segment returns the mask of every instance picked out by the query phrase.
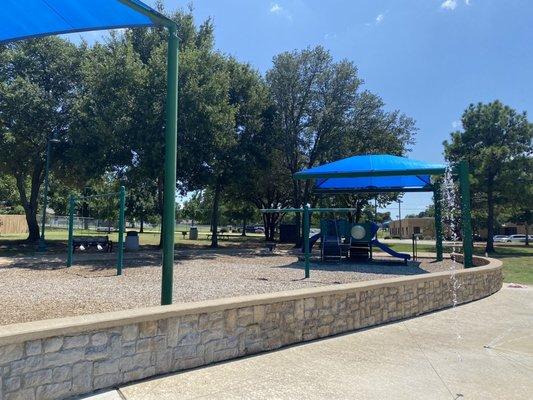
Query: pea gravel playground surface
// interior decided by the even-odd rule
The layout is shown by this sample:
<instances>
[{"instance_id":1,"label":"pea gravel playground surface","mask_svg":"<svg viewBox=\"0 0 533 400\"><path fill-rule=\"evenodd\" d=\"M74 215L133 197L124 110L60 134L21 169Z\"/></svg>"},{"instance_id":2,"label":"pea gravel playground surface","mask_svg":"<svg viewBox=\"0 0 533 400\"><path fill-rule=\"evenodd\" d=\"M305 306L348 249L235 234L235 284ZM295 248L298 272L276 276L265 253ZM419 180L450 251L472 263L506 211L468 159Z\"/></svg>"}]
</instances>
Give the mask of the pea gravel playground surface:
<instances>
[{"instance_id":1,"label":"pea gravel playground surface","mask_svg":"<svg viewBox=\"0 0 533 400\"><path fill-rule=\"evenodd\" d=\"M79 256L75 266L65 269L64 257L46 257L0 258L0 302L2 309L0 316L0 325L71 316L160 305L161 275L160 252L128 254L124 262L123 276L116 276L114 254L108 256L85 254ZM437 263L431 259L422 259L407 266L395 261L353 264L345 263L312 263L311 278L304 281L303 262L299 261L297 254L289 250L280 250L270 256L258 249L239 249L205 250L177 251L174 272L174 303L187 302L273 292L418 274L448 270L453 267L463 268L449 260Z\"/></svg>"}]
</instances>

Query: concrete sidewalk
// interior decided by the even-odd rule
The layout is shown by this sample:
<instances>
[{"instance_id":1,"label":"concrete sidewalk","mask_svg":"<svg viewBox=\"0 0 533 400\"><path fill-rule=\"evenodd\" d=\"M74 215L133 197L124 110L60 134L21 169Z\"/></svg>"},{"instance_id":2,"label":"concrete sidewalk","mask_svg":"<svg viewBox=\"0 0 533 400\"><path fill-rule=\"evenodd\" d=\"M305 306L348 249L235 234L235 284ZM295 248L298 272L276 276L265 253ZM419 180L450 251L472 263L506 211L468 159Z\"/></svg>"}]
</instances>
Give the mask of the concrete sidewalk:
<instances>
[{"instance_id":1,"label":"concrete sidewalk","mask_svg":"<svg viewBox=\"0 0 533 400\"><path fill-rule=\"evenodd\" d=\"M533 399L533 288L512 289L507 287L491 297L469 304L405 321L280 350L134 384L92 397L91 400L212 399L459 399Z\"/></svg>"}]
</instances>

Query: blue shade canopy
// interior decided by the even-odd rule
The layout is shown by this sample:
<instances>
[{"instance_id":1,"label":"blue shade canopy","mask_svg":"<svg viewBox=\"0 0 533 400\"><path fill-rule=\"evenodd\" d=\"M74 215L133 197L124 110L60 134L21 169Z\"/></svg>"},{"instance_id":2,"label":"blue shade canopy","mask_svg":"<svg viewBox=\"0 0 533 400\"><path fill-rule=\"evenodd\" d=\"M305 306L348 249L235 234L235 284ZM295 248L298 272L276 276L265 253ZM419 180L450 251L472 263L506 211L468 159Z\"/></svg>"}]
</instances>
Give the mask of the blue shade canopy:
<instances>
[{"instance_id":1,"label":"blue shade canopy","mask_svg":"<svg viewBox=\"0 0 533 400\"><path fill-rule=\"evenodd\" d=\"M336 161L316 167L300 171L294 174L295 179L337 178L372 177L414 176L419 175L439 175L444 173L445 169L445 165L409 159L403 157L388 155L364 155L360 156L354 156Z\"/></svg>"},{"instance_id":2,"label":"blue shade canopy","mask_svg":"<svg viewBox=\"0 0 533 400\"><path fill-rule=\"evenodd\" d=\"M380 192L413 192L432 191L431 175L439 175L445 173L445 165L409 159L402 157L390 155L363 155L361 156L353 156L316 167L300 171L294 175L295 179L317 179L314 191L326 193Z\"/></svg>"},{"instance_id":3,"label":"blue shade canopy","mask_svg":"<svg viewBox=\"0 0 533 400\"><path fill-rule=\"evenodd\" d=\"M85 31L161 25L166 25L172 22L147 5L138 0L1 0L0 11L0 43L43 36Z\"/></svg>"},{"instance_id":4,"label":"blue shade canopy","mask_svg":"<svg viewBox=\"0 0 533 400\"><path fill-rule=\"evenodd\" d=\"M318 179L315 185L314 192L330 193L372 192L415 192L432 191L433 187L431 183L431 179L429 175L418 175L416 176L395 176L373 177L339 178L330 178Z\"/></svg>"}]
</instances>

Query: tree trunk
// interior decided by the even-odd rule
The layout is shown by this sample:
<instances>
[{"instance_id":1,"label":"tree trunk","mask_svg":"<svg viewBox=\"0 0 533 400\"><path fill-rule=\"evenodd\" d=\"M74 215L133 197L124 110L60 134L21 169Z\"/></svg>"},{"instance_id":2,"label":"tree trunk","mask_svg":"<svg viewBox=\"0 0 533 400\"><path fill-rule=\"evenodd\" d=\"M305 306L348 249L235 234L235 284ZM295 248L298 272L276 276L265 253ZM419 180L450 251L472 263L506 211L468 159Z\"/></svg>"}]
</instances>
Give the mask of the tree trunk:
<instances>
[{"instance_id":1,"label":"tree trunk","mask_svg":"<svg viewBox=\"0 0 533 400\"><path fill-rule=\"evenodd\" d=\"M487 189L487 204L488 208L487 221L487 240L486 247L485 251L488 253L495 252L493 239L494 233L494 199L493 192L492 179L490 176Z\"/></svg>"},{"instance_id":2,"label":"tree trunk","mask_svg":"<svg viewBox=\"0 0 533 400\"><path fill-rule=\"evenodd\" d=\"M144 233L144 216L142 213L140 221L140 226L139 233Z\"/></svg>"},{"instance_id":3,"label":"tree trunk","mask_svg":"<svg viewBox=\"0 0 533 400\"><path fill-rule=\"evenodd\" d=\"M212 214L211 224L212 230L211 243L210 248L218 248L218 228L219 206L221 190L220 185L217 183L215 187L214 197L213 201Z\"/></svg>"},{"instance_id":4,"label":"tree trunk","mask_svg":"<svg viewBox=\"0 0 533 400\"><path fill-rule=\"evenodd\" d=\"M247 223L246 219L243 219L242 222L242 231L241 236L246 236L246 221Z\"/></svg>"},{"instance_id":5,"label":"tree trunk","mask_svg":"<svg viewBox=\"0 0 533 400\"><path fill-rule=\"evenodd\" d=\"M524 223L525 227L525 233L526 237L525 242L525 246L529 246L530 242L529 241L529 224L526 222Z\"/></svg>"},{"instance_id":6,"label":"tree trunk","mask_svg":"<svg viewBox=\"0 0 533 400\"><path fill-rule=\"evenodd\" d=\"M265 231L264 233L266 242L273 242L275 239L275 228L277 223L278 215L273 213L264 213L263 216L263 224Z\"/></svg>"},{"instance_id":7,"label":"tree trunk","mask_svg":"<svg viewBox=\"0 0 533 400\"><path fill-rule=\"evenodd\" d=\"M26 240L29 242L35 242L39 240L40 234L39 225L37 220L38 204L38 194L40 186L39 172L35 171L33 175L31 185L30 197L28 200L25 185L24 178L20 176L16 176L16 183L22 206L23 206L28 227L28 236Z\"/></svg>"},{"instance_id":8,"label":"tree trunk","mask_svg":"<svg viewBox=\"0 0 533 400\"><path fill-rule=\"evenodd\" d=\"M37 242L40 236L40 232L39 225L37 219L37 204L33 205L28 205L28 207L24 207L26 219L28 226L29 234L27 240L29 242Z\"/></svg>"}]
</instances>

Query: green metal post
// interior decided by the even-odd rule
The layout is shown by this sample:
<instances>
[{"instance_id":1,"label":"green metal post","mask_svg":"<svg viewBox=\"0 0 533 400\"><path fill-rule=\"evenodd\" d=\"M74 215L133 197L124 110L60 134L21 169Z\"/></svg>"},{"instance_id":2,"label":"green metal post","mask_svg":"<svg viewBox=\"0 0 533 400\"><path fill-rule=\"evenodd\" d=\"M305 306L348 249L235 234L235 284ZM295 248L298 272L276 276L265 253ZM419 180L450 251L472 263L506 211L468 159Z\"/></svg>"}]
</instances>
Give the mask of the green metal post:
<instances>
[{"instance_id":1,"label":"green metal post","mask_svg":"<svg viewBox=\"0 0 533 400\"><path fill-rule=\"evenodd\" d=\"M74 195L69 195L69 205L68 240L68 246L67 263L67 267L71 267L73 258L73 238L74 220L75 200Z\"/></svg>"},{"instance_id":2,"label":"green metal post","mask_svg":"<svg viewBox=\"0 0 533 400\"><path fill-rule=\"evenodd\" d=\"M470 190L469 173L469 168L466 159L459 162L459 177L461 204L461 220L462 218L464 267L467 268L473 266L472 254L473 252L473 240L471 224Z\"/></svg>"},{"instance_id":3,"label":"green metal post","mask_svg":"<svg viewBox=\"0 0 533 400\"><path fill-rule=\"evenodd\" d=\"M162 277L161 305L167 305L172 303L173 281L174 253L175 211L175 200L177 148L177 123L178 101L178 44L177 29L175 25L171 25L168 29L169 30L167 64L167 84L166 117L165 148L164 187L163 236L163 254Z\"/></svg>"},{"instance_id":4,"label":"green metal post","mask_svg":"<svg viewBox=\"0 0 533 400\"><path fill-rule=\"evenodd\" d=\"M434 211L435 227L436 249L436 261L443 261L443 232L442 223L441 200L441 184L439 180L434 183Z\"/></svg>"},{"instance_id":5,"label":"green metal post","mask_svg":"<svg viewBox=\"0 0 533 400\"><path fill-rule=\"evenodd\" d=\"M119 193L119 220L118 245L117 268L117 275L122 275L123 262L124 242L125 218L125 187L121 185Z\"/></svg>"},{"instance_id":6,"label":"green metal post","mask_svg":"<svg viewBox=\"0 0 533 400\"><path fill-rule=\"evenodd\" d=\"M310 220L309 207L306 203L303 208L303 238L304 242L305 272L305 278L310 278L310 248L309 244L310 226Z\"/></svg>"}]
</instances>

